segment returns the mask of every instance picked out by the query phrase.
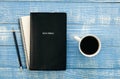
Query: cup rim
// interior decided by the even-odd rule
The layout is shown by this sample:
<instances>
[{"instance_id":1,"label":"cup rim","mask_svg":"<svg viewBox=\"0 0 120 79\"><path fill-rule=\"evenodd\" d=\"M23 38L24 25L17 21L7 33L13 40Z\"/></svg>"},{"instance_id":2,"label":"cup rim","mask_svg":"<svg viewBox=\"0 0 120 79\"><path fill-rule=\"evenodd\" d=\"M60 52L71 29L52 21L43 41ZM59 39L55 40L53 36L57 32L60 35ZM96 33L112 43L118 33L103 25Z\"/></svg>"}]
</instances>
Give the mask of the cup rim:
<instances>
[{"instance_id":1,"label":"cup rim","mask_svg":"<svg viewBox=\"0 0 120 79\"><path fill-rule=\"evenodd\" d=\"M79 43L79 49L82 54L83 55L87 57L94 57L95 56L100 52L101 48L101 44L100 39L96 36L92 34L88 34L86 35L82 37L81 36L81 41L80 40ZM88 55L83 52L80 47L81 42L84 38L88 36L91 36L97 39L97 40L99 44L99 48L97 50L94 54Z\"/></svg>"}]
</instances>

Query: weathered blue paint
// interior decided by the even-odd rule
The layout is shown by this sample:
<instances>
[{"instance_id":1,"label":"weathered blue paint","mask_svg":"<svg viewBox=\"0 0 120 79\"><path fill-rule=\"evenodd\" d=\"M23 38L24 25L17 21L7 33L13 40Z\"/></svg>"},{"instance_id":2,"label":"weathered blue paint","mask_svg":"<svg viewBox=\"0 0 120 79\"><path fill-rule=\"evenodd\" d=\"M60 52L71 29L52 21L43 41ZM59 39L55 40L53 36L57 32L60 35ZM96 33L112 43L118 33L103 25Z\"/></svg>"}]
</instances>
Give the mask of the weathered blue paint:
<instances>
[{"instance_id":1,"label":"weathered blue paint","mask_svg":"<svg viewBox=\"0 0 120 79\"><path fill-rule=\"evenodd\" d=\"M3 2L0 2L0 79L52 79L102 79L119 79L120 77L120 34L120 3L91 3L94 2L119 2L120 0L115 0L117 1L111 0L84 0L86 1L80 0L76 0L72 1L72 0L68 1L68 0L65 3L65 0L60 1L58 0L52 0L50 1L46 0L42 1L38 0L38 2L30 0L2 0ZM24 16L29 15L30 12L66 12L67 14L67 70L65 71L30 71L26 69L25 61L25 57L24 53L21 39L21 35L19 27L19 21L18 21L21 16ZM100 38L102 46L100 53L96 56L92 58L87 58L85 57L81 54L80 53L78 49L78 44L73 38L74 35L82 36L86 34L94 34L98 36ZM17 38L20 50L21 60L22 58L23 69L21 72L19 69L19 63L17 57L17 55L13 38L11 31L13 26L16 31L17 31ZM12 1L10 2L4 2L5 1Z\"/></svg>"}]
</instances>

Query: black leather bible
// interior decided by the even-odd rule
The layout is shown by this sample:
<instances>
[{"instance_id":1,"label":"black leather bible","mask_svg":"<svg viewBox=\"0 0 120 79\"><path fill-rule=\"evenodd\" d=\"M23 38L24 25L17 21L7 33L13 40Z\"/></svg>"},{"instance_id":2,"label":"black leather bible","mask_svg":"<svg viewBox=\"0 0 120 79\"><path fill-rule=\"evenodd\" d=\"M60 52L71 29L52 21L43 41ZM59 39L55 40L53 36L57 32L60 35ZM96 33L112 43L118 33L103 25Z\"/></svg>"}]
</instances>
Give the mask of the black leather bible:
<instances>
[{"instance_id":1,"label":"black leather bible","mask_svg":"<svg viewBox=\"0 0 120 79\"><path fill-rule=\"evenodd\" d=\"M30 56L29 65L29 69L34 70L65 70L66 68L66 13L31 13L30 16Z\"/></svg>"}]
</instances>

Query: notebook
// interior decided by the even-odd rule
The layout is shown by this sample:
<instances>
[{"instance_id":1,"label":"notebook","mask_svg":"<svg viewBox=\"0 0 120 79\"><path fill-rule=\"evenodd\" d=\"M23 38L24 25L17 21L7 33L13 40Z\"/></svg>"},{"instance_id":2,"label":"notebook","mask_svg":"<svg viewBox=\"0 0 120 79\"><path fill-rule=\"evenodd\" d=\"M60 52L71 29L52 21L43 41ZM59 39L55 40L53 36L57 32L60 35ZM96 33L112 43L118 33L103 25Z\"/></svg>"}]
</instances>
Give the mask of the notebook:
<instances>
[{"instance_id":1,"label":"notebook","mask_svg":"<svg viewBox=\"0 0 120 79\"><path fill-rule=\"evenodd\" d=\"M20 18L20 26L21 30L20 28L22 37L23 45L25 54L26 64L28 69L29 67L30 60L29 62L30 58L30 16L24 16Z\"/></svg>"},{"instance_id":2,"label":"notebook","mask_svg":"<svg viewBox=\"0 0 120 79\"><path fill-rule=\"evenodd\" d=\"M22 35L24 46L25 54L26 58L27 68L31 70L65 70L66 68L66 13L30 13L30 18L29 16L21 17L20 23Z\"/></svg>"}]
</instances>

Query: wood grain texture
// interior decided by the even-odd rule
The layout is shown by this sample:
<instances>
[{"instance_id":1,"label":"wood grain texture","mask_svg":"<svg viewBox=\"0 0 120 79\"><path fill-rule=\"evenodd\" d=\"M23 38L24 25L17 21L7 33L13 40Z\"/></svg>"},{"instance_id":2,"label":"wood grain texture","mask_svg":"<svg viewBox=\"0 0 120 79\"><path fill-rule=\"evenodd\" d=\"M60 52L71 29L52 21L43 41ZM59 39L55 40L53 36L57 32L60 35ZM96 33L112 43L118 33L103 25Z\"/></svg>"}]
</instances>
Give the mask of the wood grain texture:
<instances>
[{"instance_id":1,"label":"wood grain texture","mask_svg":"<svg viewBox=\"0 0 120 79\"><path fill-rule=\"evenodd\" d=\"M88 3L89 2L120 2L120 0L0 0L3 1L35 1L48 2L84 2Z\"/></svg>"},{"instance_id":2,"label":"wood grain texture","mask_svg":"<svg viewBox=\"0 0 120 79\"><path fill-rule=\"evenodd\" d=\"M65 3L60 3L52 2L54 3L38 2L1 2L0 5L1 6L0 9L1 10L0 15L2 20L0 23L2 32L4 30L9 30L13 27L15 27L16 30L18 30L17 37L19 45L22 45L21 39L19 31L19 27L18 20L21 16L29 15L30 12L66 12L68 17L67 20L68 20L67 27L67 68L119 68L120 66L120 57L119 59L120 52L119 54L120 48L120 36L119 38L120 29L119 24L120 26L120 14L119 16L120 10L120 5L117 3L113 4L109 3L102 3L98 4L94 3L69 3L63 4ZM82 36L86 34L93 34L97 35L100 39L102 44L102 47L100 53L95 57L91 58L87 58L85 57L81 54L80 53L78 49L78 44L73 38L74 35ZM1 39L4 38L6 38L6 40L0 41L1 43L1 45L14 45L14 41L13 40L12 35L13 34L4 32L5 33L1 33ZM2 36L3 34L3 38Z\"/></svg>"},{"instance_id":3,"label":"wood grain texture","mask_svg":"<svg viewBox=\"0 0 120 79\"><path fill-rule=\"evenodd\" d=\"M0 69L0 73L3 73L1 74L0 74L0 78L3 79L41 79L39 78L46 79L119 79L120 77L120 71L119 69L113 70L114 69L108 70L110 69L103 69L105 70L101 69L68 69L65 71L32 71L24 70L20 71L20 70L15 68L13 69L7 68L9 69L5 68L7 69Z\"/></svg>"},{"instance_id":4,"label":"wood grain texture","mask_svg":"<svg viewBox=\"0 0 120 79\"><path fill-rule=\"evenodd\" d=\"M0 7L1 5L0 9L1 13L0 11L0 16L2 20L1 19L0 23L18 23L18 19L22 16L29 15L30 12L65 12L67 13L69 17L68 18L68 25L69 23L72 24L102 24L106 25L113 24L119 24L119 7L120 7L119 3L98 3L100 4L94 3L67 3L63 4L65 3L61 3L51 2L52 3L46 2L0 2ZM89 13L89 17L88 15Z\"/></svg>"},{"instance_id":5,"label":"wood grain texture","mask_svg":"<svg viewBox=\"0 0 120 79\"><path fill-rule=\"evenodd\" d=\"M24 0L9 0L5 2L7 0L1 0L4 2L0 2L0 79L37 79L41 78L46 79L100 79L119 79L120 77L120 69L119 71L120 65L120 36L119 37L120 31L120 3L88 3L90 1L99 1L103 2L105 1L116 2L113 0L86 0L87 3L82 2L83 3L79 3L81 0L80 1L76 0L73 4L72 1L68 2L65 3L65 1L57 2L56 0L52 1L51 2L46 0L44 1L33 1L29 2L29 0L23 1ZM30 12L66 12L67 14L67 70L65 71L30 71L26 69L24 52L21 39L21 35L19 27L19 19L21 16L25 16L30 14ZM78 43L73 38L74 35L82 36L86 34L93 34L97 35L100 39L102 44L102 47L100 53L96 56L92 58L87 58L85 57L81 54L80 53L78 49ZM13 39L13 37L11 32L12 26L17 32L17 38L20 50L21 59L22 59L23 68L22 73L19 69L19 65L16 52L15 45ZM119 2L119 0L115 0L117 1ZM10 1L12 2L7 2Z\"/></svg>"}]
</instances>

